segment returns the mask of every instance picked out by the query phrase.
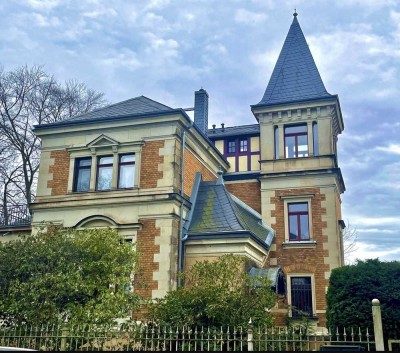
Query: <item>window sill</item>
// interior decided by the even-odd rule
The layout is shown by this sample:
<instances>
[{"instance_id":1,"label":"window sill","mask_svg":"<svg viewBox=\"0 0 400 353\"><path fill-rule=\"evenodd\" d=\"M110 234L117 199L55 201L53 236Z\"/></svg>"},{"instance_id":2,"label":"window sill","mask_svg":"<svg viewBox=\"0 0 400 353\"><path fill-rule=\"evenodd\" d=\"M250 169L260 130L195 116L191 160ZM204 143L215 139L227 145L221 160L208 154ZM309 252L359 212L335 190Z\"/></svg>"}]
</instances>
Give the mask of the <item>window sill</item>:
<instances>
[{"instance_id":1,"label":"window sill","mask_svg":"<svg viewBox=\"0 0 400 353\"><path fill-rule=\"evenodd\" d=\"M132 187L130 188L121 188L102 190L98 190L80 191L72 191L67 194L72 195L89 194L100 193L98 194L103 193L118 192L129 191L137 190L140 188L136 187Z\"/></svg>"},{"instance_id":2,"label":"window sill","mask_svg":"<svg viewBox=\"0 0 400 353\"><path fill-rule=\"evenodd\" d=\"M315 248L317 243L317 242L312 240L310 241L293 241L289 242L287 241L282 243L283 248Z\"/></svg>"}]
</instances>

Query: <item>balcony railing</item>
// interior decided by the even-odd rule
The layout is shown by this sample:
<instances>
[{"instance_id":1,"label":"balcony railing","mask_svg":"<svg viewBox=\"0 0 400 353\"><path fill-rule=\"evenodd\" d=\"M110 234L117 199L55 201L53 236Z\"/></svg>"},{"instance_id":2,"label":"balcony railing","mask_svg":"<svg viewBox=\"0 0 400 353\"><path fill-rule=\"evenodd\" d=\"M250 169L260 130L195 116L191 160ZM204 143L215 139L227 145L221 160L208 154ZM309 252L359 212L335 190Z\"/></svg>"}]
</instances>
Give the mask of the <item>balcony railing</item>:
<instances>
[{"instance_id":1,"label":"balcony railing","mask_svg":"<svg viewBox=\"0 0 400 353\"><path fill-rule=\"evenodd\" d=\"M0 227L12 227L29 226L31 223L31 216L28 208L24 205L18 205L7 208L7 210L0 208Z\"/></svg>"}]
</instances>

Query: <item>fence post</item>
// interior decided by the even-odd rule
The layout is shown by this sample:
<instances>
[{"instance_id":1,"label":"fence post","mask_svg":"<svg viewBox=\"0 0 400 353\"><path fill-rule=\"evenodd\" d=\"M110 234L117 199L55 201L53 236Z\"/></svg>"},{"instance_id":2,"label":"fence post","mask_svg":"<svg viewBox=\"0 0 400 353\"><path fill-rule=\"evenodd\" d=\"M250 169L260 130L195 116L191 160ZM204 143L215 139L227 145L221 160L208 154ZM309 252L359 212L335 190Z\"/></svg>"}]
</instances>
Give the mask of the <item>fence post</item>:
<instances>
[{"instance_id":1,"label":"fence post","mask_svg":"<svg viewBox=\"0 0 400 353\"><path fill-rule=\"evenodd\" d=\"M61 330L61 340L60 351L66 351L67 349L67 338L69 333L67 325L62 325Z\"/></svg>"},{"instance_id":2,"label":"fence post","mask_svg":"<svg viewBox=\"0 0 400 353\"><path fill-rule=\"evenodd\" d=\"M253 326L251 318L250 319L248 325L248 337L247 342L248 340L248 351L253 351Z\"/></svg>"},{"instance_id":3,"label":"fence post","mask_svg":"<svg viewBox=\"0 0 400 353\"><path fill-rule=\"evenodd\" d=\"M373 299L372 302L372 310L374 329L374 337L376 349L376 351L384 351L384 343L383 334L382 321L381 314L380 301L377 299Z\"/></svg>"}]
</instances>

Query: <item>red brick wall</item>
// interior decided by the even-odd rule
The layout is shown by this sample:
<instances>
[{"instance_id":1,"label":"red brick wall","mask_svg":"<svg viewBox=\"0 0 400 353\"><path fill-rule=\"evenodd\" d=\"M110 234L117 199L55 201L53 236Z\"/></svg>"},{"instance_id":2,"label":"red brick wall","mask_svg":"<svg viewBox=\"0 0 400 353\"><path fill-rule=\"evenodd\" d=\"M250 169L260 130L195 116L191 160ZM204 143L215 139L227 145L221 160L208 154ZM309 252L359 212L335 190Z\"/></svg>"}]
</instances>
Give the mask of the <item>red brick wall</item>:
<instances>
[{"instance_id":1,"label":"red brick wall","mask_svg":"<svg viewBox=\"0 0 400 353\"><path fill-rule=\"evenodd\" d=\"M145 298L152 298L152 290L158 289L158 282L153 279L153 272L158 271L159 269L159 263L154 261L154 255L160 253L160 246L155 244L156 237L160 236L160 229L156 227L154 219L140 219L139 221L142 225L142 229L137 232L137 248L139 255L139 267L138 272L135 277L135 282L134 287L136 293Z\"/></svg>"},{"instance_id":2,"label":"red brick wall","mask_svg":"<svg viewBox=\"0 0 400 353\"><path fill-rule=\"evenodd\" d=\"M50 158L54 159L54 164L49 167L49 173L53 174L52 180L48 180L47 187L52 189L51 195L64 195L67 193L69 172L70 154L68 151L62 150L57 151L51 151Z\"/></svg>"},{"instance_id":3,"label":"red brick wall","mask_svg":"<svg viewBox=\"0 0 400 353\"><path fill-rule=\"evenodd\" d=\"M328 241L328 237L322 234L322 230L327 227L326 221L322 221L322 215L326 215L326 209L321 206L321 202L325 200L325 195L321 194L319 188L312 188L308 189L292 189L275 191L275 196L271 198L271 203L275 204L275 211L271 211L271 216L276 218L276 223L270 225L276 232L276 236L274 241L276 245L276 251L270 251L270 258L277 258L286 275L293 273L307 273L314 274L316 310L322 310L326 309L325 289L330 280L325 279L325 272L329 272L329 265L324 264L324 257L329 257L329 251L323 248L323 244ZM284 196L299 196L312 193L315 196L311 199L312 227L312 237L317 243L315 248L283 248L282 244L285 240L284 201L279 197ZM319 325L324 325L326 321L325 314L316 314L319 318Z\"/></svg>"},{"instance_id":4,"label":"red brick wall","mask_svg":"<svg viewBox=\"0 0 400 353\"><path fill-rule=\"evenodd\" d=\"M140 188L153 188L157 187L157 181L163 178L163 172L158 170L158 166L164 162L164 157L160 155L160 148L163 148L166 141L163 140L159 141L146 141L142 149L141 160L141 165Z\"/></svg>"},{"instance_id":5,"label":"red brick wall","mask_svg":"<svg viewBox=\"0 0 400 353\"><path fill-rule=\"evenodd\" d=\"M250 181L252 182L231 183L233 184L224 183L228 191L237 197L255 210L261 214L261 200L260 181Z\"/></svg>"},{"instance_id":6,"label":"red brick wall","mask_svg":"<svg viewBox=\"0 0 400 353\"><path fill-rule=\"evenodd\" d=\"M203 180L208 181L215 180L216 176L203 164L195 157L191 151L185 149L185 154L184 159L185 159L184 182L184 193L190 196L192 191L194 181L196 172L201 172L202 174Z\"/></svg>"}]
</instances>

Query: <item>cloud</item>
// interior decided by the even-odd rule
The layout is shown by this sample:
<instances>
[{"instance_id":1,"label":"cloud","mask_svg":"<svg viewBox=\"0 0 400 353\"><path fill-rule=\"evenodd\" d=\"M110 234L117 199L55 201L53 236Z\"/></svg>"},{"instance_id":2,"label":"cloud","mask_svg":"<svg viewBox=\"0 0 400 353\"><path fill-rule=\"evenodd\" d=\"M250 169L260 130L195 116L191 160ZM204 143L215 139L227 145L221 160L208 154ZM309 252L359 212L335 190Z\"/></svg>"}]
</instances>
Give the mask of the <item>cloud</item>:
<instances>
[{"instance_id":1,"label":"cloud","mask_svg":"<svg viewBox=\"0 0 400 353\"><path fill-rule=\"evenodd\" d=\"M369 217L359 216L354 216L352 219L352 223L356 228L360 225L365 226L372 226L387 225L391 224L392 225L400 226L400 217L397 216L393 217L373 217L367 216Z\"/></svg>"},{"instance_id":2,"label":"cloud","mask_svg":"<svg viewBox=\"0 0 400 353\"><path fill-rule=\"evenodd\" d=\"M61 1L62 0L26 0L22 3L28 4L27 5L37 10L50 10L55 8L60 5Z\"/></svg>"},{"instance_id":3,"label":"cloud","mask_svg":"<svg viewBox=\"0 0 400 353\"><path fill-rule=\"evenodd\" d=\"M364 260L374 258L378 258L382 261L389 261L398 260L400 257L400 246L388 249L379 249L376 245L359 241L357 243L357 250L350 254L346 260L350 263L354 263L356 259Z\"/></svg>"},{"instance_id":4,"label":"cloud","mask_svg":"<svg viewBox=\"0 0 400 353\"><path fill-rule=\"evenodd\" d=\"M234 19L237 23L241 23L251 25L256 25L260 23L265 21L267 19L267 15L263 13L253 12L249 11L245 9L238 9L235 14Z\"/></svg>"},{"instance_id":5,"label":"cloud","mask_svg":"<svg viewBox=\"0 0 400 353\"><path fill-rule=\"evenodd\" d=\"M61 25L61 22L59 18L55 16L45 16L41 14L37 13L35 13L31 15L31 19L33 19L36 24L40 27L57 27Z\"/></svg>"},{"instance_id":6,"label":"cloud","mask_svg":"<svg viewBox=\"0 0 400 353\"><path fill-rule=\"evenodd\" d=\"M396 154L400 155L400 144L390 144L387 146L378 146L375 148L376 150L391 154Z\"/></svg>"}]
</instances>

